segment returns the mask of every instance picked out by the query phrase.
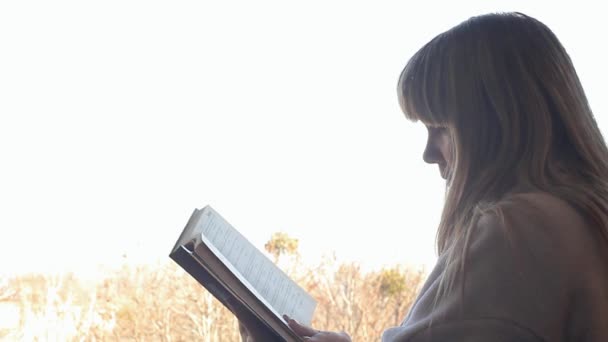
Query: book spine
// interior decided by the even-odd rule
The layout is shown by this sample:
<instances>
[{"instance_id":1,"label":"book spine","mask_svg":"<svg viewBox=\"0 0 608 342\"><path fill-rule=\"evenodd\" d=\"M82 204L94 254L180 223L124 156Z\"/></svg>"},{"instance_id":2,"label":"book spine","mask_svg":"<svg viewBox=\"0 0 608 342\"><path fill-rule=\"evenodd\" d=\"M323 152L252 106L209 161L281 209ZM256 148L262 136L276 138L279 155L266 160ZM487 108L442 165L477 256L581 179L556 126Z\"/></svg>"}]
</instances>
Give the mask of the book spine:
<instances>
[{"instance_id":1,"label":"book spine","mask_svg":"<svg viewBox=\"0 0 608 342\"><path fill-rule=\"evenodd\" d=\"M196 261L188 250L183 245L173 250L169 257L171 258L204 287L227 308L240 320L250 321L257 320L247 307L236 298L209 272ZM271 329L265 328L266 331L275 337L272 341L286 341Z\"/></svg>"},{"instance_id":2,"label":"book spine","mask_svg":"<svg viewBox=\"0 0 608 342\"><path fill-rule=\"evenodd\" d=\"M183 269L202 285L215 297L234 313L234 311L231 307L234 303L233 296L206 270L194 259L186 247L182 246L177 248L170 254L170 258L180 265Z\"/></svg>"}]
</instances>

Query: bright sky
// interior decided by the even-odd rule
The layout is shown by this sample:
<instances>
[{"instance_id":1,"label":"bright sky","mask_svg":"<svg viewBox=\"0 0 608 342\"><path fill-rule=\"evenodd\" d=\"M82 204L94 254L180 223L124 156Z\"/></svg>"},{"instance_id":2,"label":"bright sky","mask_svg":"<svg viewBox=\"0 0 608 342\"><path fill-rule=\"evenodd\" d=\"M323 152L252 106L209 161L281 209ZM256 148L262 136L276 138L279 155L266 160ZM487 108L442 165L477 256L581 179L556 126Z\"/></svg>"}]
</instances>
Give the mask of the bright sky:
<instances>
[{"instance_id":1,"label":"bright sky","mask_svg":"<svg viewBox=\"0 0 608 342\"><path fill-rule=\"evenodd\" d=\"M97 265L164 260L194 209L210 204L260 249L274 231L284 231L299 239L305 260L313 261L333 250L341 260L356 260L371 268L400 263L432 267L435 260L434 238L443 199L443 183L436 168L423 163L421 156L426 134L423 127L406 121L398 107L395 88L398 75L410 56L432 37L474 15L488 12L518 10L541 20L554 30L572 57L603 132L608 129L606 95L606 28L604 10L582 2L482 1L471 3L460 1L112 1L4 1L0 3L0 157L0 269L3 273L95 269Z\"/></svg>"}]
</instances>

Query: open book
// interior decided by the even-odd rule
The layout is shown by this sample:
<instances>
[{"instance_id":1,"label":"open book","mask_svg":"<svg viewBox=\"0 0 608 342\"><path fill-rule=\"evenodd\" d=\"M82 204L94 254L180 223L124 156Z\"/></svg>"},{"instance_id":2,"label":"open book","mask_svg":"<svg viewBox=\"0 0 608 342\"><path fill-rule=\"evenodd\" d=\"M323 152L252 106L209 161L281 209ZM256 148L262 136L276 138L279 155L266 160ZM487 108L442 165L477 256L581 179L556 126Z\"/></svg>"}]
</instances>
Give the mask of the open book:
<instances>
[{"instance_id":1,"label":"open book","mask_svg":"<svg viewBox=\"0 0 608 342\"><path fill-rule=\"evenodd\" d=\"M269 333L285 341L300 341L299 337L288 327L281 315L286 314L300 322L309 325L316 305L315 300L291 279L216 212L209 205L204 208L195 210L171 252L170 257L202 285L240 319L254 320Z\"/></svg>"}]
</instances>

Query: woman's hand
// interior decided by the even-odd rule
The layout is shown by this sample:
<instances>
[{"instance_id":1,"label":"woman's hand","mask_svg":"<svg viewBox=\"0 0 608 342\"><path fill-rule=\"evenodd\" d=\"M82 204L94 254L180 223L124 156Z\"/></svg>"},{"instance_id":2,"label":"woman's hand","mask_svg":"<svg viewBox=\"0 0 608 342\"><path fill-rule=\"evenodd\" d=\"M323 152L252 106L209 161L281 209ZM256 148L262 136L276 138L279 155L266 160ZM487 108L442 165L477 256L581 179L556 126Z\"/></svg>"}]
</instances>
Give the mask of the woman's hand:
<instances>
[{"instance_id":1,"label":"woman's hand","mask_svg":"<svg viewBox=\"0 0 608 342\"><path fill-rule=\"evenodd\" d=\"M254 342L254 340L252 336L250 336L249 332L243 323L239 322L239 330L241 337L242 342Z\"/></svg>"},{"instance_id":2,"label":"woman's hand","mask_svg":"<svg viewBox=\"0 0 608 342\"><path fill-rule=\"evenodd\" d=\"M253 322L248 322L243 320L239 320L239 330L241 337L242 342L269 342L278 341L276 336L268 334L266 329L260 327L257 323Z\"/></svg>"},{"instance_id":3,"label":"woman's hand","mask_svg":"<svg viewBox=\"0 0 608 342\"><path fill-rule=\"evenodd\" d=\"M301 337L306 341L315 342L351 342L350 336L344 332L338 332L320 331L299 323L285 315L284 317L287 322L289 326L295 333Z\"/></svg>"}]
</instances>

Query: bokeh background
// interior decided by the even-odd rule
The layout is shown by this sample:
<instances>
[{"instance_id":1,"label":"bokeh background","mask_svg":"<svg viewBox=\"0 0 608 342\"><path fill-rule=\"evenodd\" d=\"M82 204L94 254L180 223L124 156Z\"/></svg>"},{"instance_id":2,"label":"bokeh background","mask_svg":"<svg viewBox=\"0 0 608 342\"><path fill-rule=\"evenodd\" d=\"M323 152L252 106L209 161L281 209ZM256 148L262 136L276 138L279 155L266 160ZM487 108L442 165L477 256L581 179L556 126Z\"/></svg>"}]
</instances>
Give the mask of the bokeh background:
<instances>
[{"instance_id":1,"label":"bokeh background","mask_svg":"<svg viewBox=\"0 0 608 342\"><path fill-rule=\"evenodd\" d=\"M108 339L160 339L159 335L139 337L136 320L147 307L183 306L183 315L206 293L169 262L167 255L193 210L209 204L261 249L279 231L298 241L298 248L284 265L297 278L316 273L332 278L341 266L357 270L362 280L396 269L397 278L428 272L436 261L434 239L445 188L437 168L423 163L421 157L427 133L421 125L408 122L399 111L395 90L398 75L410 56L428 40L473 15L499 11L520 11L543 21L556 33L572 57L601 129L606 132L606 24L599 2L513 1L202 1L108 1L5 1L0 3L0 158L0 323L5 339ZM62 322L61 308L73 308L90 313L90 323ZM187 293L179 305L160 295L153 304L142 304L158 293L175 293L181 289ZM87 335L94 321L114 323L108 335ZM168 319L156 325L169 336L181 325ZM385 317L405 316L408 302L402 300L395 310ZM118 314L125 304L133 322ZM211 314L191 311L201 322ZM406 288L415 290L421 280L416 278ZM58 326L79 326L71 334ZM53 322L57 323L34 327L36 320ZM112 330L121 322L132 330ZM330 328L336 324L318 319L318 323ZM156 290L137 290L153 283ZM378 285L381 277L365 284ZM382 326L368 330L375 335ZM199 336L213 336L199 329Z\"/></svg>"}]
</instances>

